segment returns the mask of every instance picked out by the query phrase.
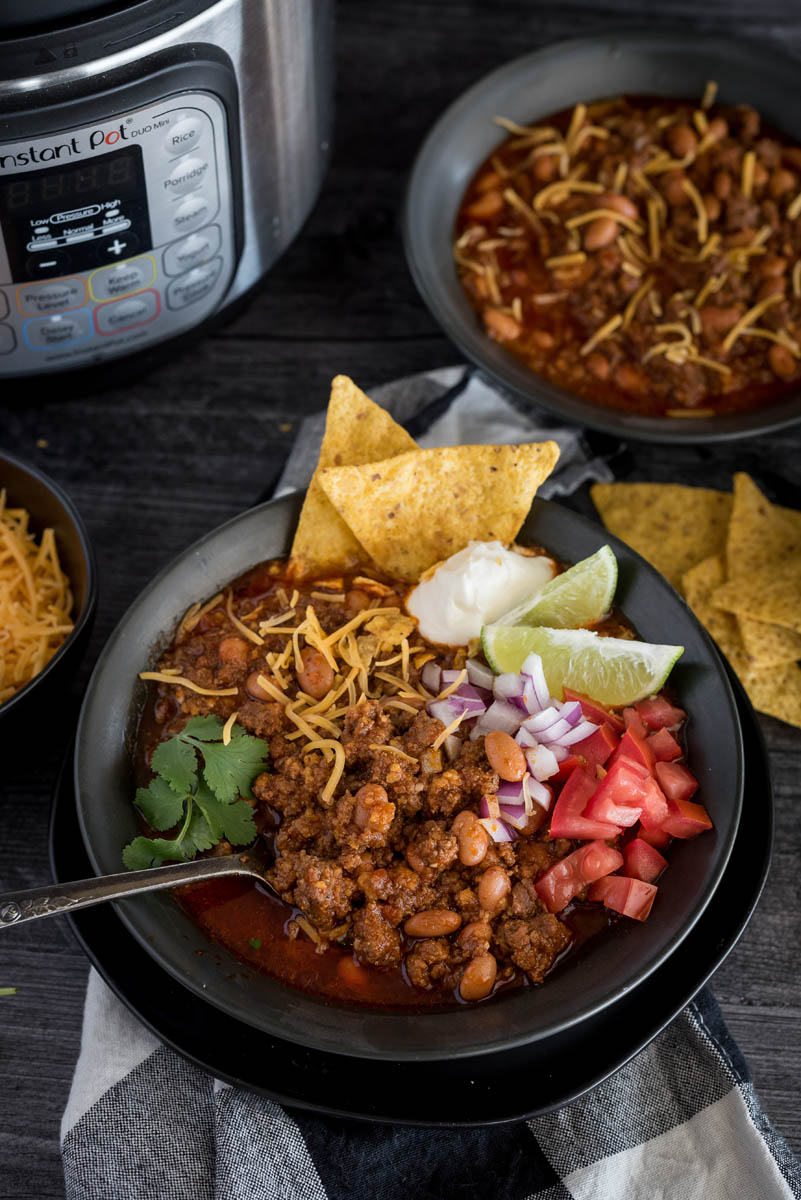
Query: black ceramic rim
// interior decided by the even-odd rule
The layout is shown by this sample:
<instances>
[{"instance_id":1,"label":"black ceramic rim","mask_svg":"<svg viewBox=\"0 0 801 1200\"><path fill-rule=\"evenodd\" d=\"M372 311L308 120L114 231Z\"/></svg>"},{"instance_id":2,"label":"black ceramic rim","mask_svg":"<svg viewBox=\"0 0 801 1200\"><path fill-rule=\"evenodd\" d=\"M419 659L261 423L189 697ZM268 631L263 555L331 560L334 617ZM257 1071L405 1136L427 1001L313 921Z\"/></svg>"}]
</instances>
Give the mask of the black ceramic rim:
<instances>
[{"instance_id":1,"label":"black ceramic rim","mask_svg":"<svg viewBox=\"0 0 801 1200\"><path fill-rule=\"evenodd\" d=\"M796 95L798 66L777 44L672 32L658 33L624 31L564 41L508 62L479 80L452 103L433 126L417 154L407 187L402 219L402 235L407 264L420 296L444 331L469 360L521 398L564 419L628 439L658 442L694 443L732 440L772 432L801 420L801 392L758 410L704 419L647 417L595 404L556 385L531 370L485 335L456 278L451 252L452 231L463 188L486 155L480 153L454 191L433 201L429 193L431 180L441 175L447 150L464 136L465 129L490 120L496 113L491 101L498 93L509 95L522 80L549 71L555 79L576 77L575 57L583 55L612 64L624 55L667 54L674 56L677 82L673 95L686 93L680 81L687 76L692 55L702 63L707 79L727 63L734 71L741 61L764 75L774 90L784 87L783 96ZM439 222L448 213L448 243L445 248L435 241L443 262L433 265L431 222ZM516 112L511 98L503 113L521 121L530 121L539 115L531 111ZM569 105L542 101L542 116ZM672 94L653 79L648 90L656 94ZM616 94L612 65L606 96ZM599 99L603 96L577 94L571 101ZM796 128L787 130L801 139L801 109ZM779 113L772 123L787 128ZM726 97L732 104L749 97Z\"/></svg>"},{"instance_id":2,"label":"black ceramic rim","mask_svg":"<svg viewBox=\"0 0 801 1200\"><path fill-rule=\"evenodd\" d=\"M677 668L687 691L698 686L715 713L714 746L694 733L703 710L697 695L696 724L690 723L690 761L711 773L714 747L724 751L716 755L712 812L716 825L707 842L681 843L673 854L682 856L685 886L678 891L678 873L668 874L662 886L666 902L653 912L647 928L634 922L618 923L605 934L603 970L584 969L583 950L592 955L592 941L566 964L565 977L551 978L536 1009L514 996L469 1011L482 1013L476 1030L461 1006L445 1014L384 1013L322 1002L242 968L231 975L235 962L218 946L229 969L209 972L195 953L210 944L170 898L158 894L118 904L119 917L150 954L180 982L233 1016L277 1037L321 1050L359 1057L409 1059L468 1057L530 1042L562 1030L614 1003L661 965L689 933L713 895L731 853L742 803L743 783L742 733L733 693L715 646L677 593L647 562L591 521L554 503L537 499L519 539L564 546L568 557L582 558L607 540L619 559L618 601L624 613L636 598L632 619L661 603L662 621L678 623L688 653ZM132 691L139 665L157 651L190 603L260 560L257 553L233 563L256 536L262 559L285 553L301 499L297 493L253 508L199 540L157 576L128 610L105 646L88 686L76 733L75 788L81 834L96 873L118 870L120 846L138 832L131 805L120 819L130 830L123 838L113 817L126 773L126 738L132 737ZM165 593L176 608L173 619L164 620Z\"/></svg>"},{"instance_id":3,"label":"black ceramic rim","mask_svg":"<svg viewBox=\"0 0 801 1200\"><path fill-rule=\"evenodd\" d=\"M78 536L87 574L86 594L81 611L76 616L72 631L43 669L22 688L0 706L0 718L4 718L13 710L25 702L25 698L57 668L59 663L80 635L91 618L97 601L97 571L95 555L84 521L69 496L53 479L33 465L0 449L0 472L4 463L8 463L37 481L53 494L65 510ZM36 514L31 512L31 516L36 522Z\"/></svg>"},{"instance_id":4,"label":"black ceramic rim","mask_svg":"<svg viewBox=\"0 0 801 1200\"><path fill-rule=\"evenodd\" d=\"M201 1069L236 1086L241 1086L292 1108L375 1123L452 1127L498 1124L530 1118L571 1103L624 1066L679 1014L726 959L746 928L761 896L770 866L774 834L774 802L766 751L759 723L737 679L727 666L746 734L748 795L753 799L744 806L744 821L747 826L749 809L761 808L752 828L741 829L736 840L748 839L748 850L731 901L724 894L726 878L687 946L678 951L690 964L686 979L676 988L675 963L666 964L621 1004L632 1003L631 1015L635 1020L645 1012L654 1017L621 1052L608 1056L609 1040L626 1016L602 1014L576 1033L589 1033L586 1074L576 1084L538 1108L502 1107L515 1089L525 1090L531 1079L549 1078L549 1056L563 1064L566 1056L560 1038L545 1040L514 1052L438 1064L437 1077L427 1087L442 1087L442 1107L455 1093L469 1096L470 1113L461 1118L416 1117L409 1111L367 1111L330 1102L321 1093L321 1082L364 1070L387 1073L383 1088L378 1078L363 1079L360 1095L376 1095L380 1106L391 1082L398 1085L397 1068L417 1074L418 1064L359 1063L314 1051L303 1051L306 1069L299 1071L298 1048L257 1033L253 1044L254 1031L212 1007L164 974L133 940L109 908L97 908L66 918L79 945L120 1001L160 1040ZM53 799L49 843L50 863L57 882L86 871L86 851L79 838L74 849L69 842L70 825L74 828L74 800L68 751ZM275 1062L277 1051L289 1058L292 1080L302 1075L310 1086L289 1094L264 1086L264 1063ZM252 1074L232 1072L225 1049L238 1041L237 1031L249 1049ZM508 1064L496 1096L481 1088L485 1073L499 1062ZM715 948L711 960L693 952L692 941ZM138 1002L131 982L141 983L141 970L148 973ZM473 1088L462 1087L461 1071L468 1067ZM169 1015L174 1008L172 1024L181 1034L171 1033ZM130 955L140 956L140 962L131 967ZM757 869L753 879L747 877L748 868ZM706 963L698 975L694 969L699 962ZM416 1098L420 1090L420 1080L414 1080ZM725 925L734 912L733 924Z\"/></svg>"}]
</instances>

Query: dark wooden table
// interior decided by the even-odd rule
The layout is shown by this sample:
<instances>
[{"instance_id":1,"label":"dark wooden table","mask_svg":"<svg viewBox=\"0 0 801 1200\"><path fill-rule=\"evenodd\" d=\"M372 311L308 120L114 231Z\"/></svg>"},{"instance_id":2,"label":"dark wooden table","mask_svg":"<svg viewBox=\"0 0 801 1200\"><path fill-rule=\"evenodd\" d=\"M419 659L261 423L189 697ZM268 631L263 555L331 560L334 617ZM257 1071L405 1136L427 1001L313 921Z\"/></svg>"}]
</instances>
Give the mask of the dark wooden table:
<instances>
[{"instance_id":1,"label":"dark wooden table","mask_svg":"<svg viewBox=\"0 0 801 1200\"><path fill-rule=\"evenodd\" d=\"M623 26L647 26L766 35L801 48L801 10L790 0L664 0L658 10L635 0L562 0L557 4L444 0L339 0L335 154L321 197L303 233L268 278L244 316L138 382L107 391L64 400L56 378L33 385L27 403L0 403L0 445L39 464L69 490L87 520L98 554L102 590L91 648L75 685L51 713L35 747L0 762L0 890L38 885L49 879L46 842L51 793L91 664L122 612L153 574L196 537L249 505L277 479L301 416L323 407L332 375L350 373L365 389L394 377L460 360L421 304L405 268L399 235L399 215L406 173L427 127L463 88L506 59L563 37ZM63 1195L57 1132L79 1046L87 963L62 922L50 920L0 934L0 984L18 986L18 996L0 1001L0 1198L39 1200ZM732 1033L746 1054L766 1109L796 1150L801 1152L801 1015L799 957L801 914L797 883L801 844L798 779L801 768L801 731L764 717L776 793L778 822L774 863L761 905L738 947L713 979ZM633 444L617 463L627 477L729 487L733 470L748 469L774 499L799 504L801 429L727 446L670 448ZM590 512L586 494L576 502Z\"/></svg>"}]
</instances>

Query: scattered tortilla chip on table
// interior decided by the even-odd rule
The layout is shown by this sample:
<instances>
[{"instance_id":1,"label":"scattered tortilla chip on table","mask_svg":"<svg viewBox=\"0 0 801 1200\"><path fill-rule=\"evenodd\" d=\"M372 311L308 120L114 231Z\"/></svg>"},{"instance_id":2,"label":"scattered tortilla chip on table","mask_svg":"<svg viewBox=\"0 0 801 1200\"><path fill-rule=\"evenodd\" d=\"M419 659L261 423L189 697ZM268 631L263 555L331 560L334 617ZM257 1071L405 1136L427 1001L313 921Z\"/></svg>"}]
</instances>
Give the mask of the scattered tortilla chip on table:
<instances>
[{"instance_id":1,"label":"scattered tortilla chip on table","mask_svg":"<svg viewBox=\"0 0 801 1200\"><path fill-rule=\"evenodd\" d=\"M722 555L713 555L703 560L684 573L681 587L686 599L698 619L714 640L739 676L753 668L745 649L736 617L716 607L711 598L725 578L725 563Z\"/></svg>"},{"instance_id":2,"label":"scattered tortilla chip on table","mask_svg":"<svg viewBox=\"0 0 801 1200\"><path fill-rule=\"evenodd\" d=\"M801 634L791 629L749 617L736 617L745 650L755 667L764 667L779 666L801 660Z\"/></svg>"},{"instance_id":3,"label":"scattered tortilla chip on table","mask_svg":"<svg viewBox=\"0 0 801 1200\"><path fill-rule=\"evenodd\" d=\"M683 574L701 561L724 551L733 498L728 494L710 489L668 484L638 483L593 484L591 496L606 528L638 552L681 591Z\"/></svg>"},{"instance_id":4,"label":"scattered tortilla chip on table","mask_svg":"<svg viewBox=\"0 0 801 1200\"><path fill-rule=\"evenodd\" d=\"M750 617L787 628L801 633L801 562L794 564L786 564L781 571L774 571L768 579L760 571L749 578L726 583L715 591L713 599L717 606L739 616Z\"/></svg>"},{"instance_id":5,"label":"scattered tortilla chip on table","mask_svg":"<svg viewBox=\"0 0 801 1200\"><path fill-rule=\"evenodd\" d=\"M537 488L549 475L560 454L556 442L534 444L461 446L412 451L368 464L324 468L319 476L322 487L334 507L375 563L388 574L412 582L418 580L425 570L459 550L473 540L497 540L506 545L513 540L528 513Z\"/></svg>"},{"instance_id":6,"label":"scattered tortilla chip on table","mask_svg":"<svg viewBox=\"0 0 801 1200\"><path fill-rule=\"evenodd\" d=\"M741 679L752 705L759 711L801 728L801 667L794 663L778 668L764 668L745 673Z\"/></svg>"},{"instance_id":7,"label":"scattered tortilla chip on table","mask_svg":"<svg viewBox=\"0 0 801 1200\"><path fill-rule=\"evenodd\" d=\"M372 401L346 376L338 375L332 382L324 436L318 463L307 492L292 546L291 557L300 573L346 568L368 562L368 556L348 526L337 513L320 485L320 473L324 468L352 464L358 464L389 458L416 448L415 440L383 409Z\"/></svg>"}]
</instances>

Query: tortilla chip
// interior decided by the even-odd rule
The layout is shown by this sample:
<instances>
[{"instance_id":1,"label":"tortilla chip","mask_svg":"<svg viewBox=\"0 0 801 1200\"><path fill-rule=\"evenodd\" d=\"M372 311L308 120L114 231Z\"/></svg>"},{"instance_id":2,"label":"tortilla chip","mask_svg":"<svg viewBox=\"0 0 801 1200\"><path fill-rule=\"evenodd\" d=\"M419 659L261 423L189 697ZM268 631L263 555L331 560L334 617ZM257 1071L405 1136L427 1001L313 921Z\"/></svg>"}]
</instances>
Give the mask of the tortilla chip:
<instances>
[{"instance_id":1,"label":"tortilla chip","mask_svg":"<svg viewBox=\"0 0 801 1200\"><path fill-rule=\"evenodd\" d=\"M734 497L726 545L727 577L729 581L751 577L755 570L766 570L769 579L777 569L781 570L784 564L794 561L801 563L801 513L771 504L750 477L743 472L734 475Z\"/></svg>"},{"instance_id":2,"label":"tortilla chip","mask_svg":"<svg viewBox=\"0 0 801 1200\"><path fill-rule=\"evenodd\" d=\"M801 728L801 668L796 664L789 664L778 670L775 668L755 670L744 675L742 681L749 698L756 709Z\"/></svg>"},{"instance_id":3,"label":"tortilla chip","mask_svg":"<svg viewBox=\"0 0 801 1200\"><path fill-rule=\"evenodd\" d=\"M749 617L736 617L744 647L754 666L758 668L784 665L801 659L801 635L793 630Z\"/></svg>"},{"instance_id":4,"label":"tortilla chip","mask_svg":"<svg viewBox=\"0 0 801 1200\"><path fill-rule=\"evenodd\" d=\"M636 483L593 484L591 496L606 528L638 552L681 591L683 574L701 561L724 551L732 501L729 494L710 489L668 484Z\"/></svg>"},{"instance_id":5,"label":"tortilla chip","mask_svg":"<svg viewBox=\"0 0 801 1200\"><path fill-rule=\"evenodd\" d=\"M320 483L336 509L375 563L388 574L410 581L417 581L425 570L464 547L472 540L497 540L507 545L513 540L528 513L537 488L550 473L560 453L556 442L534 444L459 446L414 451L365 465L327 468L321 472Z\"/></svg>"},{"instance_id":6,"label":"tortilla chip","mask_svg":"<svg viewBox=\"0 0 801 1200\"><path fill-rule=\"evenodd\" d=\"M750 617L787 628L801 633L801 561L795 563L785 564L782 570L773 572L768 580L762 571L750 577L726 583L715 591L713 601L718 607L739 616Z\"/></svg>"},{"instance_id":7,"label":"tortilla chip","mask_svg":"<svg viewBox=\"0 0 801 1200\"><path fill-rule=\"evenodd\" d=\"M712 601L712 596L725 578L725 565L722 555L714 555L703 560L683 574L682 587L686 599L696 616L713 639L739 676L754 669L754 665L749 658L745 649L736 618L731 614L716 607Z\"/></svg>"},{"instance_id":8,"label":"tortilla chip","mask_svg":"<svg viewBox=\"0 0 801 1200\"><path fill-rule=\"evenodd\" d=\"M348 526L337 513L320 485L320 473L324 468L350 464L359 464L392 457L416 448L415 440L383 409L371 401L348 377L339 375L332 382L325 431L317 467L310 483L300 516L291 552L296 568L303 574L334 568L339 571L369 561L369 557Z\"/></svg>"}]
</instances>

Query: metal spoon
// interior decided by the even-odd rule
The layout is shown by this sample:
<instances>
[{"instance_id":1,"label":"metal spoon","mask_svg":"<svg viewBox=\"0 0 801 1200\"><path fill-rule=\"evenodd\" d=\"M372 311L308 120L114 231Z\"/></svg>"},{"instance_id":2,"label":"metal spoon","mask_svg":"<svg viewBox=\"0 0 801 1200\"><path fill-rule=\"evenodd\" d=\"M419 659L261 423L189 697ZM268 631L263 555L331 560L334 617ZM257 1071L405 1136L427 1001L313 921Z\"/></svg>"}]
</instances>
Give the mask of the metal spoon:
<instances>
[{"instance_id":1,"label":"metal spoon","mask_svg":"<svg viewBox=\"0 0 801 1200\"><path fill-rule=\"evenodd\" d=\"M263 876L273 863L271 857L259 847L255 846L238 853L136 871L129 871L62 884L53 884L17 892L0 894L0 929L38 918L72 912L111 900L123 899L133 895L232 875L251 876L275 894L274 890Z\"/></svg>"}]
</instances>

